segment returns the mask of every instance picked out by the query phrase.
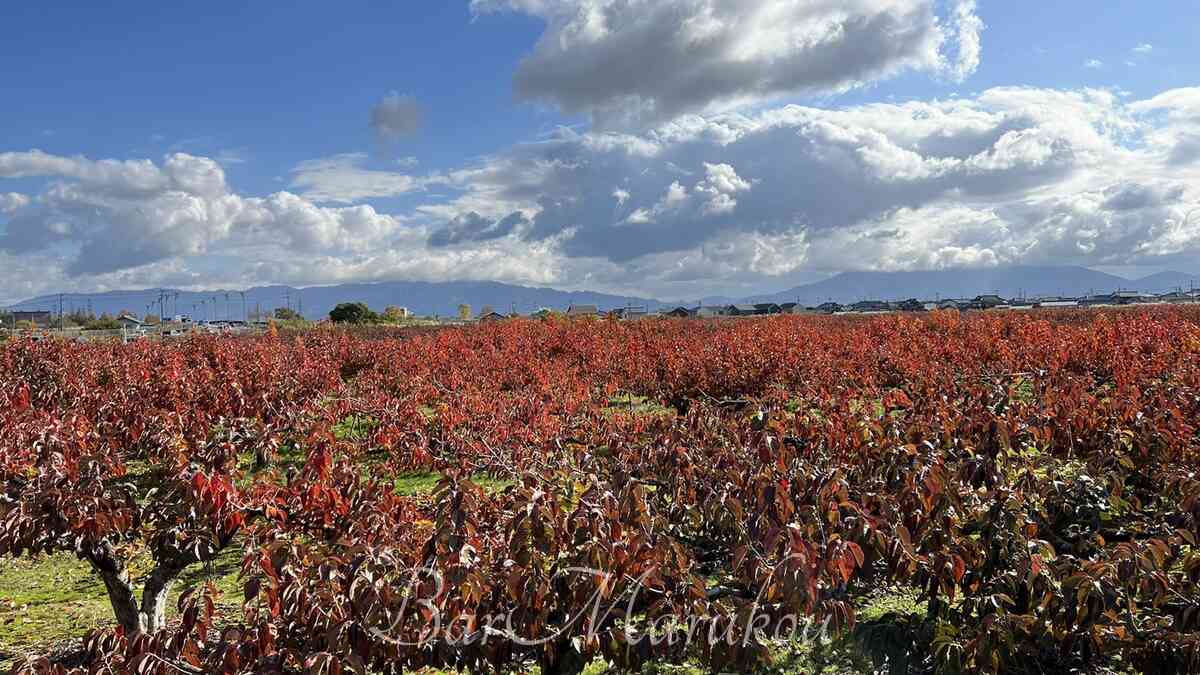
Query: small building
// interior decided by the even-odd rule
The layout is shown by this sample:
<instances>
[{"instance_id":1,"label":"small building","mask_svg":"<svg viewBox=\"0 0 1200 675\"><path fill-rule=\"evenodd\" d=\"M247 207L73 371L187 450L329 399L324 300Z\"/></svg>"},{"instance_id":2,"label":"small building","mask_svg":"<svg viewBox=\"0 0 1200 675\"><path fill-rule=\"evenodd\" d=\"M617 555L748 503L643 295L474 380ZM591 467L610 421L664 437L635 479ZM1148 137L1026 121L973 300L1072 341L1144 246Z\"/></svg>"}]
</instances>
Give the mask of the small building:
<instances>
[{"instance_id":1,"label":"small building","mask_svg":"<svg viewBox=\"0 0 1200 675\"><path fill-rule=\"evenodd\" d=\"M829 314L839 313L845 311L842 305L835 302L829 301L818 305L815 309L819 312Z\"/></svg>"},{"instance_id":2,"label":"small building","mask_svg":"<svg viewBox=\"0 0 1200 675\"><path fill-rule=\"evenodd\" d=\"M1190 293L1182 291L1176 291L1157 295L1154 301L1164 303L1188 303L1196 301L1196 297Z\"/></svg>"},{"instance_id":3,"label":"small building","mask_svg":"<svg viewBox=\"0 0 1200 675\"><path fill-rule=\"evenodd\" d=\"M1045 296L1034 300L1034 306L1040 308L1067 308L1079 306L1080 302L1078 299L1058 296Z\"/></svg>"},{"instance_id":4,"label":"small building","mask_svg":"<svg viewBox=\"0 0 1200 675\"><path fill-rule=\"evenodd\" d=\"M632 320L648 317L648 311L646 307L642 306L633 307L633 306L617 308L611 310L607 313L607 317L622 320Z\"/></svg>"},{"instance_id":5,"label":"small building","mask_svg":"<svg viewBox=\"0 0 1200 675\"><path fill-rule=\"evenodd\" d=\"M998 295L994 294L987 294L977 296L971 301L972 309L990 309L998 307L1002 305L1007 305L1008 303L1005 299Z\"/></svg>"},{"instance_id":6,"label":"small building","mask_svg":"<svg viewBox=\"0 0 1200 675\"><path fill-rule=\"evenodd\" d=\"M125 329L137 329L143 327L143 322L132 315L127 314L123 314L116 318L117 322Z\"/></svg>"},{"instance_id":7,"label":"small building","mask_svg":"<svg viewBox=\"0 0 1200 675\"><path fill-rule=\"evenodd\" d=\"M39 326L49 326L53 319L51 312L42 310L26 311L17 310L11 313L12 319L15 323L29 322Z\"/></svg>"},{"instance_id":8,"label":"small building","mask_svg":"<svg viewBox=\"0 0 1200 675\"><path fill-rule=\"evenodd\" d=\"M712 318L726 316L727 312L726 308L714 306L701 306L696 309L694 315L699 318Z\"/></svg>"},{"instance_id":9,"label":"small building","mask_svg":"<svg viewBox=\"0 0 1200 675\"><path fill-rule=\"evenodd\" d=\"M893 311L904 312L921 312L925 311L925 304L915 298L892 303L890 303L890 306Z\"/></svg>"},{"instance_id":10,"label":"small building","mask_svg":"<svg viewBox=\"0 0 1200 675\"><path fill-rule=\"evenodd\" d=\"M1115 293L1109 293L1107 294L1098 294L1085 296L1079 299L1078 304L1085 306L1116 305L1123 304Z\"/></svg>"},{"instance_id":11,"label":"small building","mask_svg":"<svg viewBox=\"0 0 1200 675\"><path fill-rule=\"evenodd\" d=\"M1139 291L1127 290L1117 290L1109 296L1113 299L1113 304L1124 305L1140 303L1146 301L1147 296Z\"/></svg>"},{"instance_id":12,"label":"small building","mask_svg":"<svg viewBox=\"0 0 1200 675\"><path fill-rule=\"evenodd\" d=\"M666 316L674 318L688 318L694 316L694 310L681 306L679 306L663 313Z\"/></svg>"},{"instance_id":13,"label":"small building","mask_svg":"<svg viewBox=\"0 0 1200 675\"><path fill-rule=\"evenodd\" d=\"M780 314L782 311L781 305L774 303L756 303L754 306L758 315L767 315Z\"/></svg>"},{"instance_id":14,"label":"small building","mask_svg":"<svg viewBox=\"0 0 1200 675\"><path fill-rule=\"evenodd\" d=\"M952 299L948 298L937 301L936 305L937 309L948 310L952 309L962 311L971 308L972 302L964 299Z\"/></svg>"},{"instance_id":15,"label":"small building","mask_svg":"<svg viewBox=\"0 0 1200 675\"><path fill-rule=\"evenodd\" d=\"M759 313L757 306L753 304L735 304L725 307L726 315L731 316L753 316Z\"/></svg>"},{"instance_id":16,"label":"small building","mask_svg":"<svg viewBox=\"0 0 1200 675\"><path fill-rule=\"evenodd\" d=\"M875 300L865 300L855 303L849 307L851 311L863 313L880 312L885 312L891 310L887 302Z\"/></svg>"},{"instance_id":17,"label":"small building","mask_svg":"<svg viewBox=\"0 0 1200 675\"><path fill-rule=\"evenodd\" d=\"M568 307L567 316L572 317L595 317L599 315L599 310L596 305L586 304L577 305L573 304Z\"/></svg>"},{"instance_id":18,"label":"small building","mask_svg":"<svg viewBox=\"0 0 1200 675\"><path fill-rule=\"evenodd\" d=\"M490 323L500 321L508 318L504 315L494 311L490 311L482 315L477 319L481 323Z\"/></svg>"},{"instance_id":19,"label":"small building","mask_svg":"<svg viewBox=\"0 0 1200 675\"><path fill-rule=\"evenodd\" d=\"M786 302L779 305L781 315L782 314L797 314L805 312L806 308L798 302Z\"/></svg>"}]
</instances>

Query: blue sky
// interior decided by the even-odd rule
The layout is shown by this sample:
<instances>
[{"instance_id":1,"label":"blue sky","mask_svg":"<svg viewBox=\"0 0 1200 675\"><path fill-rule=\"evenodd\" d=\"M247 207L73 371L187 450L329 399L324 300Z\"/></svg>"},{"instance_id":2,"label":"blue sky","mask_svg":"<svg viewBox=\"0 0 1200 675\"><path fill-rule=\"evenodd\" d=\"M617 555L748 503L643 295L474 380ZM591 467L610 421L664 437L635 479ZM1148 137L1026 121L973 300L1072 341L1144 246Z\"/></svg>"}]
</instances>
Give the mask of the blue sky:
<instances>
[{"instance_id":1,"label":"blue sky","mask_svg":"<svg viewBox=\"0 0 1200 675\"><path fill-rule=\"evenodd\" d=\"M382 2L208 3L202 12L172 3L14 2L0 7L0 101L0 301L40 292L171 285L192 288L283 282L302 285L354 280L471 278L676 296L773 290L847 269L910 269L1017 264L1079 264L1134 273L1173 269L1198 272L1197 162L1200 157L1200 54L1185 26L1200 25L1200 5L1193 2L1120 3L903 0L825 3L782 0L506 0Z\"/></svg>"}]
</instances>

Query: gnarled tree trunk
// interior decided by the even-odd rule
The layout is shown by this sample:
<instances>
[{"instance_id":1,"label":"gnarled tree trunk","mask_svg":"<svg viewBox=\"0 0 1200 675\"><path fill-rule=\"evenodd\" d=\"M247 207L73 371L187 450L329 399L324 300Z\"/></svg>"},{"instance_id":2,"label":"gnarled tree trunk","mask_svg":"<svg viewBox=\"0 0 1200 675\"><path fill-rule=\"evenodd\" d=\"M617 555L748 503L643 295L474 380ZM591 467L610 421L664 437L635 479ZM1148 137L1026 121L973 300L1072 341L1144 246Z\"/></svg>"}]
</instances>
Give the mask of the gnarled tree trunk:
<instances>
[{"instance_id":1,"label":"gnarled tree trunk","mask_svg":"<svg viewBox=\"0 0 1200 675\"><path fill-rule=\"evenodd\" d=\"M187 565L160 561L147 578L143 586L140 604L133 585L130 580L125 562L119 558L111 545L105 543L89 551L82 551L81 555L91 564L103 581L116 619L128 636L144 632L154 632L164 627L167 596L174 581Z\"/></svg>"}]
</instances>

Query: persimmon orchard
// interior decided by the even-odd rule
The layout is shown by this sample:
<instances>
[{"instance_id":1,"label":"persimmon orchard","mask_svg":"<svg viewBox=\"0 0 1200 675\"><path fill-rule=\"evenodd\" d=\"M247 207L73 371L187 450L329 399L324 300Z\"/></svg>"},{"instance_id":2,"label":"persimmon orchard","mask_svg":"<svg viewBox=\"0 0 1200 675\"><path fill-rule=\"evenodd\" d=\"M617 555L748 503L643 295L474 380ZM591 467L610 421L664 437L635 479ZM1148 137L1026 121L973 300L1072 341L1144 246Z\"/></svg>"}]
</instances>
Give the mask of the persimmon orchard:
<instances>
[{"instance_id":1,"label":"persimmon orchard","mask_svg":"<svg viewBox=\"0 0 1200 675\"><path fill-rule=\"evenodd\" d=\"M1119 666L1157 673L1200 671L1200 313L1185 308L1102 312L895 315L858 319L810 316L724 321L512 321L412 335L334 332L123 345L13 340L0 346L0 556L72 552L102 579L112 606L112 627L89 635L78 673L400 672L425 667L573 673L597 658L631 671L648 662L691 662L712 670L756 670L772 659L772 641L806 623L860 644L880 669L901 672L1095 672ZM231 550L242 552L240 612L217 614L214 585L185 590L176 608L167 608L167 592L185 570ZM862 600L884 588L920 596L913 611L860 620ZM442 476L433 492L407 496L396 481L419 471ZM17 664L17 672L69 672L44 657Z\"/></svg>"}]
</instances>

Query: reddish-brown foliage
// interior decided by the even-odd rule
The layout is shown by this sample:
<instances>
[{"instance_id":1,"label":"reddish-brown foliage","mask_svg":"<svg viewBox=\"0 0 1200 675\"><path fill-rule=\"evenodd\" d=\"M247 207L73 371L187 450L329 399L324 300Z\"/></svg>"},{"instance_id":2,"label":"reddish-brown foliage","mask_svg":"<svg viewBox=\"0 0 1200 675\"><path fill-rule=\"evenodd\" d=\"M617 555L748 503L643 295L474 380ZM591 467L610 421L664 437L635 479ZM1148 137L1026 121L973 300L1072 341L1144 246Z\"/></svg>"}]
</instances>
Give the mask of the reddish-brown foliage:
<instances>
[{"instance_id":1,"label":"reddish-brown foliage","mask_svg":"<svg viewBox=\"0 0 1200 675\"><path fill-rule=\"evenodd\" d=\"M1117 312L896 316L867 319L781 317L750 321L508 322L392 339L334 332L131 346L12 342L0 347L0 556L72 550L106 580L120 627L89 637L87 672L395 672L426 665L504 670L536 661L545 672L574 672L596 655L628 669L650 660L694 659L713 669L752 669L769 657L761 636L800 615L866 636L897 630L907 653L878 649L891 670L1039 672L1104 668L1118 658L1144 672L1189 672L1200 668L1200 314L1178 309ZM229 545L243 547L244 613L227 626L213 620L212 587L184 594L178 624L166 624L154 599L187 565L209 560ZM886 584L919 590L925 613L856 629L856 599ZM392 490L395 477L414 470L438 470L446 477L431 496L405 497ZM139 602L124 564L140 549L156 563ZM482 472L512 478L514 486L490 493L469 480ZM18 672L63 672L44 659L18 666ZM347 418L362 423L362 433L339 432Z\"/></svg>"}]
</instances>

